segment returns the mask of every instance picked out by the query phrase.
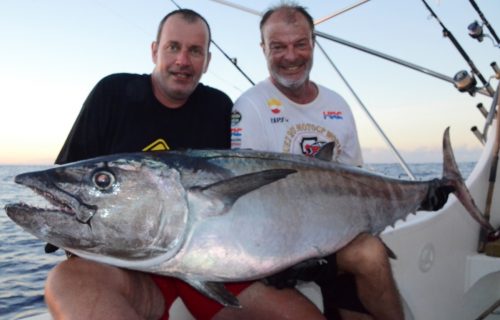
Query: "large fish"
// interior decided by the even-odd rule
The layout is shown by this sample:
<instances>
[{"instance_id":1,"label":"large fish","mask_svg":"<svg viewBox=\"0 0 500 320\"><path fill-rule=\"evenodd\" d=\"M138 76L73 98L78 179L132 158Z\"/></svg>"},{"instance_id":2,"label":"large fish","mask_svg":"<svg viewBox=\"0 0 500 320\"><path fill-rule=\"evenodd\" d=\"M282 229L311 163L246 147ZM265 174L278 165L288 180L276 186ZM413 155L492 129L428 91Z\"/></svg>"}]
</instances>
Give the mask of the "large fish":
<instances>
[{"instance_id":1,"label":"large fish","mask_svg":"<svg viewBox=\"0 0 500 320\"><path fill-rule=\"evenodd\" d=\"M43 209L21 204L6 205L6 211L9 217L33 235L85 258L121 267L177 277L226 306L238 306L238 300L223 288L221 283L262 278L311 258L322 257L337 251L362 232L378 234L388 226L418 210L437 210L443 206L449 193L453 192L478 222L489 231L494 231L476 207L460 175L452 153L447 129L444 138L444 175L442 179L414 182L391 179L355 168L304 156L259 152L247 150L233 151L199 150L124 154L101 157L16 176L15 181L31 188L49 200L55 207Z\"/></svg>"}]
</instances>

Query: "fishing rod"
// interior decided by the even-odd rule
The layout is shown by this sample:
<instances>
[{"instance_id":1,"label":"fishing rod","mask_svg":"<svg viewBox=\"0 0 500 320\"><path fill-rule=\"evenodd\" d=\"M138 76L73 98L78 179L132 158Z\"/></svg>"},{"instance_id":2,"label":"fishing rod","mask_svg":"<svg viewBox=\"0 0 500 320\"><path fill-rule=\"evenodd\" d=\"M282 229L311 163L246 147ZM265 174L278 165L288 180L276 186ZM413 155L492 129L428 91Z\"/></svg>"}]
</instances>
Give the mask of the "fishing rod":
<instances>
[{"instance_id":1,"label":"fishing rod","mask_svg":"<svg viewBox=\"0 0 500 320\"><path fill-rule=\"evenodd\" d=\"M487 27L491 34L494 38L497 47L500 46L500 40L495 31L486 18L474 0L469 0L471 4L476 11L480 17L483 24ZM476 20L468 26L469 31L469 35L473 38L479 40L477 41L482 41L482 40L484 36L483 32L482 27Z\"/></svg>"},{"instance_id":2,"label":"fishing rod","mask_svg":"<svg viewBox=\"0 0 500 320\"><path fill-rule=\"evenodd\" d=\"M238 66L236 58L232 58L212 39L210 39L210 41L224 56L227 60L231 62L231 64L248 80L252 85L256 85L255 84L247 74ZM170 0L178 9L182 9L174 0Z\"/></svg>"},{"instance_id":3,"label":"fishing rod","mask_svg":"<svg viewBox=\"0 0 500 320\"><path fill-rule=\"evenodd\" d=\"M476 86L476 81L473 75L475 74L480 80L485 88L488 92L490 96L494 96L494 91L490 85L483 76L472 61L468 55L453 35L444 25L436 14L428 4L425 0L422 1L430 13L436 19L443 29L443 35L449 38L450 40L471 68L473 74L471 77L465 70L457 73L454 78L457 88L462 92L469 92L472 96L476 91L475 84Z\"/></svg>"},{"instance_id":4,"label":"fishing rod","mask_svg":"<svg viewBox=\"0 0 500 320\"><path fill-rule=\"evenodd\" d=\"M320 31L315 31L315 35L322 38L332 41L337 43L366 53L389 61L400 65L423 73L436 78L450 83L456 86L456 82L453 78L429 69L383 53L366 47L337 37ZM477 91L479 93L491 97L490 93L483 88L478 88Z\"/></svg>"}]
</instances>

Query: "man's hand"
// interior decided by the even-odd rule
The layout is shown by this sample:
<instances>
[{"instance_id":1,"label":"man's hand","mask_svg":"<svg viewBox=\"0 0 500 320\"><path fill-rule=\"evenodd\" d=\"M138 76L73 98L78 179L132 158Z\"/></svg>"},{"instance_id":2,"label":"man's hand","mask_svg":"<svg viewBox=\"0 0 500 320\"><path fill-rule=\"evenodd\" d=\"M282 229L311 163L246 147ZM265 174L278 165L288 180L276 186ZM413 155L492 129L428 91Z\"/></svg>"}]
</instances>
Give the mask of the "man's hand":
<instances>
[{"instance_id":1,"label":"man's hand","mask_svg":"<svg viewBox=\"0 0 500 320\"><path fill-rule=\"evenodd\" d=\"M324 275L331 266L325 258L313 258L299 263L296 265L263 279L263 283L277 288L278 289L291 288L295 287L298 281L317 281Z\"/></svg>"}]
</instances>

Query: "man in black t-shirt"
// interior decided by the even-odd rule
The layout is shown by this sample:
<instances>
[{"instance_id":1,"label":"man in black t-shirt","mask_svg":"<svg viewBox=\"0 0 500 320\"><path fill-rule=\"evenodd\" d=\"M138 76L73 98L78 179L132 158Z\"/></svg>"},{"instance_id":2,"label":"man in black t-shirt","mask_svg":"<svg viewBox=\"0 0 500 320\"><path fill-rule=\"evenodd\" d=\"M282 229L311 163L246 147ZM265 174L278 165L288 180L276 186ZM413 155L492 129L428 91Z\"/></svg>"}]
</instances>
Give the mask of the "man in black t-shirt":
<instances>
[{"instance_id":1,"label":"man in black t-shirt","mask_svg":"<svg viewBox=\"0 0 500 320\"><path fill-rule=\"evenodd\" d=\"M103 78L90 93L56 161L59 164L120 152L152 151L185 148L230 148L230 117L232 102L224 93L199 83L201 76L207 70L209 59L210 29L205 19L192 10L177 10L167 15L160 23L157 39L152 45L152 56L155 67L151 75L116 74ZM234 316L234 310L230 310L205 297L181 281L177 279L117 268L72 256L58 265L49 274L45 289L45 298L50 311L55 318L88 319L168 319L170 306L177 297L181 297L197 319L220 318ZM230 291L237 295L243 307L236 315L241 318L272 318L307 319L322 318L320 311L295 290L277 290L256 281L226 285Z\"/></svg>"}]
</instances>

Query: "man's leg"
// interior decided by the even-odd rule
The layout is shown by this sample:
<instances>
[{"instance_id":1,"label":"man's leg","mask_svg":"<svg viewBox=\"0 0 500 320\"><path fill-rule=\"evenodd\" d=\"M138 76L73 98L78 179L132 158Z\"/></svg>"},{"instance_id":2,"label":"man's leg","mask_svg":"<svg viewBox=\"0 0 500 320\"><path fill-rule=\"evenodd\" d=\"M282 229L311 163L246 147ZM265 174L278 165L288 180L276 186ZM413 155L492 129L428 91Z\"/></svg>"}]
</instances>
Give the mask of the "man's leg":
<instances>
[{"instance_id":1,"label":"man's leg","mask_svg":"<svg viewBox=\"0 0 500 320\"><path fill-rule=\"evenodd\" d=\"M52 316L56 319L158 319L164 314L165 304L162 294L149 275L105 265L76 257L72 257L56 266L49 274L45 287L45 299Z\"/></svg>"},{"instance_id":2,"label":"man's leg","mask_svg":"<svg viewBox=\"0 0 500 320\"><path fill-rule=\"evenodd\" d=\"M353 274L355 278L359 297L365 307L375 319L385 319L383 320L395 319L399 320L404 318L400 297L395 283L385 247L379 238L366 234L361 234L345 247L337 252L337 262L339 270Z\"/></svg>"}]
</instances>

